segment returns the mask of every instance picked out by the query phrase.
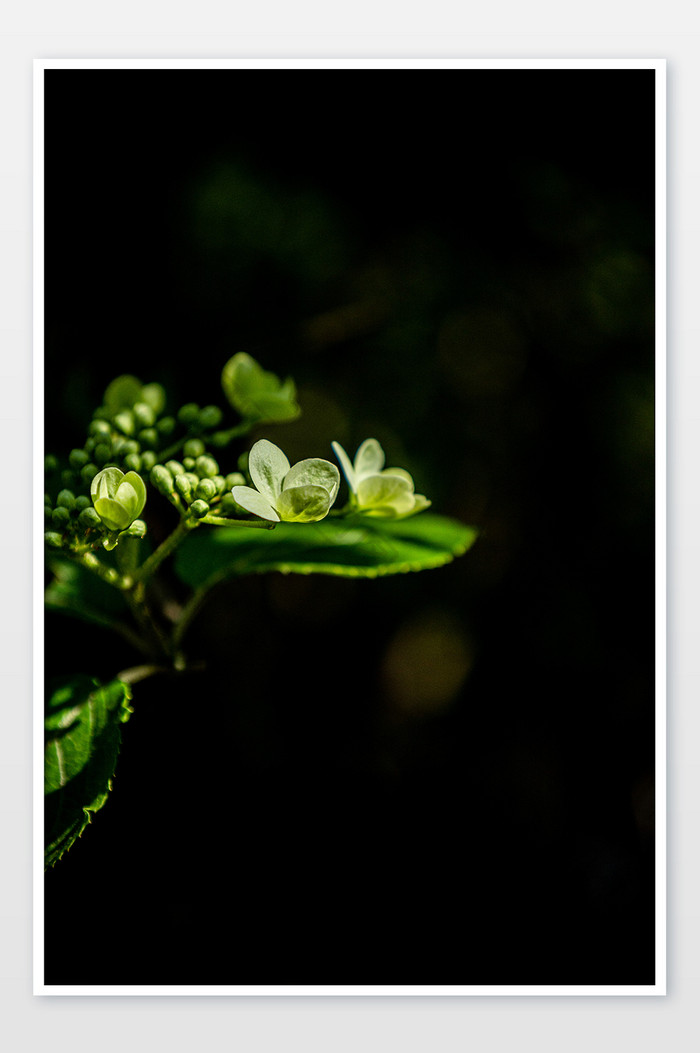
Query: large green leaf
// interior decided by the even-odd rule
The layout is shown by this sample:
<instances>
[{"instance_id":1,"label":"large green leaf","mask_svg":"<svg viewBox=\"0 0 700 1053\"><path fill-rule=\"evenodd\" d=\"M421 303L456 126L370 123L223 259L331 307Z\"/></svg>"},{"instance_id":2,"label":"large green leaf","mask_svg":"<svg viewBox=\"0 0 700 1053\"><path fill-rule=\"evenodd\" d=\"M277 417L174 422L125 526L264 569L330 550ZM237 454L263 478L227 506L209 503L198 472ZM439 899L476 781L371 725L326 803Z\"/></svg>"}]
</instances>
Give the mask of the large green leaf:
<instances>
[{"instance_id":1,"label":"large green leaf","mask_svg":"<svg viewBox=\"0 0 700 1053\"><path fill-rule=\"evenodd\" d=\"M477 537L477 530L452 519L428 513L401 520L382 520L359 516L341 519L328 519L312 524L279 523L270 531L202 527L191 535L181 547L176 558L176 571L185 583L196 586L227 576L274 571L285 573L319 573L349 577L373 577L438 567L467 551Z\"/></svg>"},{"instance_id":2,"label":"large green leaf","mask_svg":"<svg viewBox=\"0 0 700 1053\"><path fill-rule=\"evenodd\" d=\"M53 683L48 698L45 717L45 747L44 770L45 794L45 866L54 865L71 846L91 820L91 815L103 806L110 790L121 739L120 726L130 715L129 703L131 692L127 684L116 679L104 686L88 676L76 676Z\"/></svg>"}]
</instances>

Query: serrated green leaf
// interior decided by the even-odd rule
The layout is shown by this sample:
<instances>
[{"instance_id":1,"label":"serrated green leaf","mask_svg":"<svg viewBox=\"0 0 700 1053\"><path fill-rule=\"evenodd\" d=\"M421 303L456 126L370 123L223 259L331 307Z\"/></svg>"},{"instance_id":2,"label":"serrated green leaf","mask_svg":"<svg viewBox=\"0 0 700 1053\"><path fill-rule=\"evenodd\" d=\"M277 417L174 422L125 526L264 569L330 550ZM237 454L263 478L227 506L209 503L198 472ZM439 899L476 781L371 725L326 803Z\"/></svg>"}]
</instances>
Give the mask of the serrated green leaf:
<instances>
[{"instance_id":1,"label":"serrated green leaf","mask_svg":"<svg viewBox=\"0 0 700 1053\"><path fill-rule=\"evenodd\" d=\"M51 686L45 713L45 744L44 767L45 802L45 866L53 866L81 834L91 820L91 815L104 805L111 786L121 739L120 724L127 719L131 711L128 705L131 695L130 686L117 679L103 686L88 676L79 675L54 682Z\"/></svg>"},{"instance_id":2,"label":"serrated green leaf","mask_svg":"<svg viewBox=\"0 0 700 1053\"><path fill-rule=\"evenodd\" d=\"M449 518L428 513L403 520L381 520L358 516L341 519L325 519L318 523L306 524L281 523L268 532L220 528L198 530L188 538L177 553L175 567L180 578L189 585L198 586L229 576L276 571L284 573L318 573L348 577L374 577L438 567L467 551L477 537L477 530Z\"/></svg>"}]
</instances>

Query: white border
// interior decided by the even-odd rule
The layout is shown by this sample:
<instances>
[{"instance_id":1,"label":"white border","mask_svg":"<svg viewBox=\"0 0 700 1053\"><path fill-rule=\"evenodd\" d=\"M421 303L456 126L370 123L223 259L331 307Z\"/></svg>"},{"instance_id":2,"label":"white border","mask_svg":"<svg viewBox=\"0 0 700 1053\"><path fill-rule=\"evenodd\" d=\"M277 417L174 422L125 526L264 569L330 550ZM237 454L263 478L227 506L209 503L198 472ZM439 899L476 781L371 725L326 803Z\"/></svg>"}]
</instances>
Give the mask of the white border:
<instances>
[{"instance_id":1,"label":"white border","mask_svg":"<svg viewBox=\"0 0 700 1053\"><path fill-rule=\"evenodd\" d=\"M403 996L661 996L666 995L666 641L666 488L666 59L334 59L330 58L228 59L66 59L34 59L33 200L33 371L34 399L33 490L34 535L33 564L33 680L34 731L33 808L34 813L33 860L34 921L33 942L33 991L34 995L225 996ZM184 985L44 985L43 814L43 500L43 401L44 393L43 296L44 292L43 219L44 176L43 169L44 71L51 69L652 69L656 70L656 568L655 572L656 600L656 983L652 985Z\"/></svg>"}]
</instances>

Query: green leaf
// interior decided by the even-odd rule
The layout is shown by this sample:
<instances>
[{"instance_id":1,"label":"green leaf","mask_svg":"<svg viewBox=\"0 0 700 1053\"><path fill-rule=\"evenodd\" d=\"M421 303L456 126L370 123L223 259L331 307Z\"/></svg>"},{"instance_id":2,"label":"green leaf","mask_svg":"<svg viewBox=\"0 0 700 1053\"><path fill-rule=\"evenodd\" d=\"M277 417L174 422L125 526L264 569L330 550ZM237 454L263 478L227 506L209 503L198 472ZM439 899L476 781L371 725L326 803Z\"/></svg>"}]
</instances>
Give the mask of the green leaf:
<instances>
[{"instance_id":1,"label":"green leaf","mask_svg":"<svg viewBox=\"0 0 700 1053\"><path fill-rule=\"evenodd\" d=\"M268 532L220 528L196 531L186 539L176 555L175 568L182 581L196 587L230 576L275 571L286 573L319 573L349 577L373 577L438 567L467 551L477 537L477 530L452 519L428 513L403 520L382 520L359 516L341 519L327 519L311 524L280 523Z\"/></svg>"},{"instance_id":2,"label":"green leaf","mask_svg":"<svg viewBox=\"0 0 700 1053\"><path fill-rule=\"evenodd\" d=\"M48 564L48 569L54 574L54 579L47 587L45 593L45 605L47 609L64 612L89 622L109 627L128 610L126 603L121 592L103 581L85 568L76 563L51 559Z\"/></svg>"},{"instance_id":3,"label":"green leaf","mask_svg":"<svg viewBox=\"0 0 700 1053\"><path fill-rule=\"evenodd\" d=\"M129 718L131 692L128 685L116 679L103 687L91 677L78 675L54 683L46 706L44 775L45 787L45 866L53 866L72 845L91 820L91 815L104 805L110 790L121 739L120 724Z\"/></svg>"}]
</instances>

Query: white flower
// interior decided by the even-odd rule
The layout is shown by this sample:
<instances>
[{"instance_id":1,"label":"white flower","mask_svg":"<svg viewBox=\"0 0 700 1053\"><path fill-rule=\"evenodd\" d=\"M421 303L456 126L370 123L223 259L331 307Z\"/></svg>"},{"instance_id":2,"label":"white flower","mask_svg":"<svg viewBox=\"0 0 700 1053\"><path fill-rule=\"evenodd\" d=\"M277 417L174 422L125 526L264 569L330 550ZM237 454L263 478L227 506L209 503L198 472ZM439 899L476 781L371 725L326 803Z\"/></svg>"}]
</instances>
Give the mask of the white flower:
<instances>
[{"instance_id":1,"label":"white flower","mask_svg":"<svg viewBox=\"0 0 700 1053\"><path fill-rule=\"evenodd\" d=\"M341 445L334 441L332 446L344 472L351 493L351 503L356 510L372 516L380 517L403 518L421 511L432 503L421 494L414 494L414 480L406 470L399 468L384 469L385 457L383 449L376 439L371 438L364 441L357 450L354 465Z\"/></svg>"},{"instance_id":2,"label":"white flower","mask_svg":"<svg viewBox=\"0 0 700 1053\"><path fill-rule=\"evenodd\" d=\"M263 439L256 442L250 451L248 469L255 488L237 485L232 488L233 498L242 508L268 521L309 522L318 521L326 516L337 495L340 481L339 471L331 462L318 458L305 459L291 467L287 458L277 446L267 440Z\"/></svg>"}]
</instances>

